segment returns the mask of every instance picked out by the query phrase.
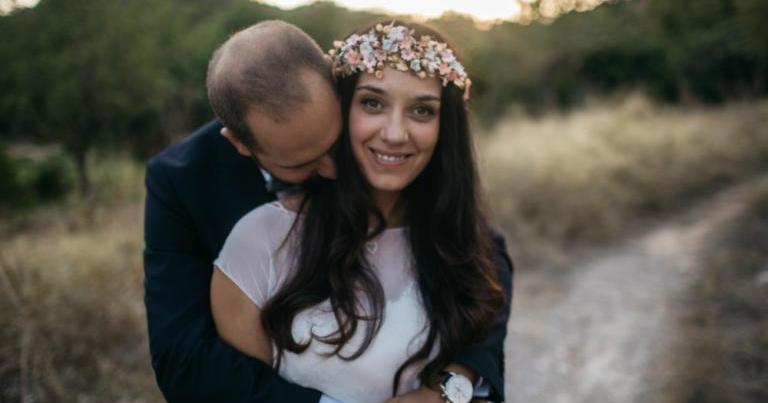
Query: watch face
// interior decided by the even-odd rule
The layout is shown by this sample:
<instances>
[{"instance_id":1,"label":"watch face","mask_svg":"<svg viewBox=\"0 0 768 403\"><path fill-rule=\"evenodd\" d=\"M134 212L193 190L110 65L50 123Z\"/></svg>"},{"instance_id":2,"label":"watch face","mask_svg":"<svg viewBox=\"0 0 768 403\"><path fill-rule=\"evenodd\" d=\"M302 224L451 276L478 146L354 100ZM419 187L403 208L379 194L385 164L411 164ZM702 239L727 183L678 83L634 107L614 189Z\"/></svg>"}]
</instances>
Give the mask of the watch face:
<instances>
[{"instance_id":1,"label":"watch face","mask_svg":"<svg viewBox=\"0 0 768 403\"><path fill-rule=\"evenodd\" d=\"M468 403L472 399L473 391L473 386L469 379L461 375L454 375L445 383L445 395L454 403Z\"/></svg>"}]
</instances>

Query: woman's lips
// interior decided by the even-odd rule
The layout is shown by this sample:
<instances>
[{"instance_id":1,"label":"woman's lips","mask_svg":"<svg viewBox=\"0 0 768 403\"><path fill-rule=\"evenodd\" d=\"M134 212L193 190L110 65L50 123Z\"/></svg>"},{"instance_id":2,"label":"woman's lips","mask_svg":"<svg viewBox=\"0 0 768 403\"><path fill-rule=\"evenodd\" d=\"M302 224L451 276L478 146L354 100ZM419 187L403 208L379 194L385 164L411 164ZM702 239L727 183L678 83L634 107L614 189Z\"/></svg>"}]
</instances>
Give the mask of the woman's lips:
<instances>
[{"instance_id":1,"label":"woman's lips","mask_svg":"<svg viewBox=\"0 0 768 403\"><path fill-rule=\"evenodd\" d=\"M386 166L390 167L403 165L410 157L413 154L397 153L389 153L369 148L369 150L373 156L375 161L380 164Z\"/></svg>"}]
</instances>

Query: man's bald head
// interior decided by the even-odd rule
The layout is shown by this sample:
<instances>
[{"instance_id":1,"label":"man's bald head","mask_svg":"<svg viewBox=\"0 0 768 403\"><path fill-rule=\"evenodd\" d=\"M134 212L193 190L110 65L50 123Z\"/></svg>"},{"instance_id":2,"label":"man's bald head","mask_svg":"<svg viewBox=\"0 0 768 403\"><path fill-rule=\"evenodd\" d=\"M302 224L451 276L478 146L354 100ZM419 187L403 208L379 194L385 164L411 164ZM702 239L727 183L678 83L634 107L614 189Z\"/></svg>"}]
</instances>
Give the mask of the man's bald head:
<instances>
[{"instance_id":1,"label":"man's bald head","mask_svg":"<svg viewBox=\"0 0 768 403\"><path fill-rule=\"evenodd\" d=\"M277 122L289 119L291 111L301 107L311 99L303 78L307 72L317 74L333 86L331 70L322 50L313 39L296 26L280 21L271 20L261 22L236 33L217 49L209 63L207 79L207 86L209 101L213 110L221 121L246 145L256 146L246 122L246 115L253 110L265 114Z\"/></svg>"}]
</instances>

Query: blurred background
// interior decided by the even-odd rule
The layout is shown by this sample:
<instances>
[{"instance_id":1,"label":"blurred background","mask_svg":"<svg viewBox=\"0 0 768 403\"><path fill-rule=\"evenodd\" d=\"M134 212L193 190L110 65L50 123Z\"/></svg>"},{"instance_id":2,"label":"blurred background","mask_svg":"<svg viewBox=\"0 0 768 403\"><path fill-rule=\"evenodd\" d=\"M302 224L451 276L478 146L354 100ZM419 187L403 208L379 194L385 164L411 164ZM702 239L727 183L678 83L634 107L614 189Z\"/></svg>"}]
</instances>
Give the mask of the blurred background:
<instances>
[{"instance_id":1,"label":"blurred background","mask_svg":"<svg viewBox=\"0 0 768 403\"><path fill-rule=\"evenodd\" d=\"M142 283L144 164L149 157L212 118L203 87L207 62L214 49L233 32L263 19L283 19L302 27L325 48L354 29L386 15L410 14L441 29L456 43L473 80L472 120L494 223L505 233L516 266L515 295L506 348L507 399L512 402L768 402L768 47L768 0L522 0L501 2L359 1L130 0L0 0L0 343L0 402L162 402L149 365Z\"/></svg>"}]
</instances>

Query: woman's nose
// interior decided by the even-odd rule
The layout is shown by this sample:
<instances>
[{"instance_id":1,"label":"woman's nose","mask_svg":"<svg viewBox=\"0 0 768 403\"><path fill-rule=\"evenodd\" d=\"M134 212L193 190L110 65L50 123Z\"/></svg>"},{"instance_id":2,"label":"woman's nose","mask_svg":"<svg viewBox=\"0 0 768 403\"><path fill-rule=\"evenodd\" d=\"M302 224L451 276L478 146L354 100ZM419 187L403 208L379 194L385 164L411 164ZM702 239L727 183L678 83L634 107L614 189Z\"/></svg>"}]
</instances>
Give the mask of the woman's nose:
<instances>
[{"instance_id":1,"label":"woman's nose","mask_svg":"<svg viewBox=\"0 0 768 403\"><path fill-rule=\"evenodd\" d=\"M386 127L382 127L381 134L382 138L385 142L394 144L406 142L408 138L408 133L407 128L403 120L402 115L395 113L388 121Z\"/></svg>"}]
</instances>

